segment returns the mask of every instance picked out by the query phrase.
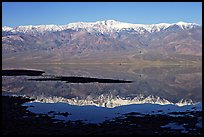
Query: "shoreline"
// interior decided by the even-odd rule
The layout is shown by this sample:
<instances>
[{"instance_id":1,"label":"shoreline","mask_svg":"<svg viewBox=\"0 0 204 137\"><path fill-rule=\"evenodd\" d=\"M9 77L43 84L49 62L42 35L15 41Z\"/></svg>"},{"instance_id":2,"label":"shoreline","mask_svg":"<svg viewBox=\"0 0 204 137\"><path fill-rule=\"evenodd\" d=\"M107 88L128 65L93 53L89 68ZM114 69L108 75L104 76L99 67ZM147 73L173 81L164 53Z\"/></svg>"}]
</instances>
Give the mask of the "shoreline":
<instances>
[{"instance_id":1,"label":"shoreline","mask_svg":"<svg viewBox=\"0 0 204 137\"><path fill-rule=\"evenodd\" d=\"M54 119L46 114L35 114L27 110L28 107L21 105L24 103L32 101L33 100L26 97L14 96L2 96L2 105L3 109L2 126L3 135L9 135L13 134L17 135L35 135L42 134L44 135L49 134L55 135L59 134L66 135L202 135L202 127L196 127L198 117L202 118L202 111L191 112L192 118L191 116L179 117L173 117L166 115L146 115L142 117L135 116L134 112L132 113L126 114L124 118L118 117L113 120L109 120L102 123L98 125L96 124L86 124L79 120L74 122L70 121L66 122ZM184 129L186 130L174 129L168 128L168 126L164 127L170 123L176 123L185 124Z\"/></svg>"}]
</instances>

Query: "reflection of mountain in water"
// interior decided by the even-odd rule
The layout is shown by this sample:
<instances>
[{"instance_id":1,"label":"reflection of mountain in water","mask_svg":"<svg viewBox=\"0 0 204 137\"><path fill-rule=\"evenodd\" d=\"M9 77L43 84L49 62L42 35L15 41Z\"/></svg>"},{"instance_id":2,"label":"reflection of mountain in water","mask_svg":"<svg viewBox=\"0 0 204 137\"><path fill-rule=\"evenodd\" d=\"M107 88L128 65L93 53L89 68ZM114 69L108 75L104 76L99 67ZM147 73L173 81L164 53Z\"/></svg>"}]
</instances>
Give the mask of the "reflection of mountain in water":
<instances>
[{"instance_id":1,"label":"reflection of mountain in water","mask_svg":"<svg viewBox=\"0 0 204 137\"><path fill-rule=\"evenodd\" d=\"M104 106L111 107L111 102L114 103L113 106L118 106L116 102L118 101L120 105L124 103L121 102L132 103L138 103L133 99L139 95L143 95L142 99L146 98L151 95L155 97L159 97L175 104L182 100L190 99L194 102L201 102L202 98L202 76L201 67L187 66L172 66L154 67L140 68L140 66L132 66L131 71L129 66L121 65L123 66L107 65L56 65L47 67L40 65L31 68L45 71L45 75L38 77L22 76L12 77L2 76L2 88L3 92L8 92L12 94L18 94L22 95L38 97L42 96L45 98L53 97L57 97L66 99L70 101L74 99L80 100L82 103L87 101L91 104L90 102L97 104L95 105ZM131 83L68 83L61 81L30 81L27 79L34 78L42 78L49 74L56 76L77 76L90 77L114 79L129 80L134 82ZM109 98L112 100L108 102ZM117 99L118 96L121 99ZM105 99L103 102L103 97Z\"/></svg>"},{"instance_id":2,"label":"reflection of mountain in water","mask_svg":"<svg viewBox=\"0 0 204 137\"><path fill-rule=\"evenodd\" d=\"M185 100L183 99L176 103L175 104L165 99L161 98L157 96L150 95L146 97L143 95L139 95L133 98L124 98L119 96L105 95L102 94L96 98L93 98L89 96L88 97L83 99L76 98L66 99L68 98L59 97L55 96L51 97L37 96L35 101L34 102L53 103L62 102L67 103L73 105L81 106L92 105L103 107L112 108L119 106L134 104L142 104L146 103L155 104L165 105L172 104L179 106L189 105L193 105L196 104L196 103L189 99L190 100Z\"/></svg>"}]
</instances>

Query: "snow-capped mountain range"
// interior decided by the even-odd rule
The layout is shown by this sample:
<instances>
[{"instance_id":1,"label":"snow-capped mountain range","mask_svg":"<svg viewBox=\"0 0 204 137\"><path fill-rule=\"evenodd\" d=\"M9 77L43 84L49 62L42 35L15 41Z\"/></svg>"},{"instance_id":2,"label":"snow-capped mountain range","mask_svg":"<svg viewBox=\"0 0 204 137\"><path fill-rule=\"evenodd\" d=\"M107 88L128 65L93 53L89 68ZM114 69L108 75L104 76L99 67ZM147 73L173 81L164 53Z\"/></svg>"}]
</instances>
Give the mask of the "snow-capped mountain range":
<instances>
[{"instance_id":1,"label":"snow-capped mountain range","mask_svg":"<svg viewBox=\"0 0 204 137\"><path fill-rule=\"evenodd\" d=\"M158 32L166 29L173 26L177 26L182 29L184 30L186 29L190 29L195 28L200 26L199 24L193 23L179 22L170 24L170 23L149 24L134 24L121 22L113 20L105 20L107 21L88 22L82 22L70 23L66 25L40 25L34 26L30 25L26 26L22 26L14 27L14 28L6 26L2 27L2 30L7 32L18 33L18 32L25 33L33 33L37 32L41 33L48 32L52 32L61 31L69 29L76 30L82 29L87 31L90 32L96 32L94 31L101 32L102 34L106 33L119 32L123 30L133 30L139 33L139 34L143 34L145 32L153 33L154 32Z\"/></svg>"},{"instance_id":2,"label":"snow-capped mountain range","mask_svg":"<svg viewBox=\"0 0 204 137\"><path fill-rule=\"evenodd\" d=\"M56 55L58 59L66 58L67 60L67 55L79 57L82 54L89 55L91 52L98 56L98 52L102 53L111 52L110 55L112 55L112 52L129 52L140 53L141 50L143 54L144 53L155 53L170 54L174 53L179 54L202 55L202 26L195 23L190 23L180 22L169 24L171 23L163 23L147 25L143 24L134 24L121 22L113 20L105 20L107 21L87 22L80 22L72 23L65 25L56 25L20 26L12 28L6 26L2 28L2 48L3 54L25 52L42 52L41 55L43 55L49 51ZM61 55L66 55L66 57L61 57Z\"/></svg>"}]
</instances>

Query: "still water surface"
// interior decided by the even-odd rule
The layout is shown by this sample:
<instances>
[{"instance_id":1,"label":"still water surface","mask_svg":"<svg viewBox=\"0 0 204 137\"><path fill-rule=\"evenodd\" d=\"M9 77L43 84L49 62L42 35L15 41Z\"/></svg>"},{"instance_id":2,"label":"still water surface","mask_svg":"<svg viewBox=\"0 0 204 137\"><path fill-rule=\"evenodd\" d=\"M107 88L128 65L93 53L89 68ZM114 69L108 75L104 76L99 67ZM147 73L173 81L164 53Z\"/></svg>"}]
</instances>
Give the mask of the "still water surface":
<instances>
[{"instance_id":1,"label":"still water surface","mask_svg":"<svg viewBox=\"0 0 204 137\"><path fill-rule=\"evenodd\" d=\"M161 110L166 113L174 110L180 110L184 111L187 109L185 105L198 105L201 109L200 103L202 100L202 67L184 66L171 66L145 67L130 65L69 65L55 65L15 66L16 67L7 66L2 69L32 69L46 72L39 76L2 76L2 94L17 95L24 95L36 99L34 103L26 103L25 105L35 106L29 108L31 111L41 113L48 113L53 116L54 111L67 112L71 115L65 116L57 116L54 118L75 120L79 119L91 122L102 122L103 120L110 119L116 116L134 111L142 113L151 113L155 110ZM90 82L76 82L69 81L69 82L61 80L62 76L64 78L71 77L75 79L77 77L90 79ZM93 79L105 79L106 82L93 81ZM112 80L115 82L108 82L108 80ZM124 81L122 82L116 82L118 81Z\"/></svg>"}]
</instances>

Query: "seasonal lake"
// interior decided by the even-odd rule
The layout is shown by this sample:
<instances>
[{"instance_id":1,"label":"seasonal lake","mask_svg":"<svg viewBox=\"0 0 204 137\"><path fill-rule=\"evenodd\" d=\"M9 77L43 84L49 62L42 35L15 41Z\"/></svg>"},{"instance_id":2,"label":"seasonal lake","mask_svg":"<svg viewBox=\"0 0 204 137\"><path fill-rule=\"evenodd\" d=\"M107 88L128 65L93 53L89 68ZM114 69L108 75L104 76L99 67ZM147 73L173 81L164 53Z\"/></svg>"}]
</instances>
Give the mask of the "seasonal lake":
<instances>
[{"instance_id":1,"label":"seasonal lake","mask_svg":"<svg viewBox=\"0 0 204 137\"><path fill-rule=\"evenodd\" d=\"M34 101L25 103L22 105L29 106L28 110L35 113L39 113L47 114L53 118L68 121L73 121L80 120L86 123L101 123L107 120L112 120L113 118L122 116L133 112L140 116L147 114L170 114L174 112L201 111L202 107L202 68L198 66L184 65L177 65L171 66L171 65L151 67L144 67L131 64L60 64L37 64L31 65L27 64L14 66L8 64L2 68L2 95L26 96L35 99Z\"/></svg>"}]
</instances>

